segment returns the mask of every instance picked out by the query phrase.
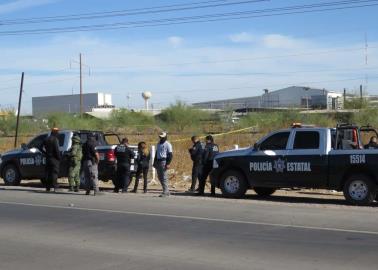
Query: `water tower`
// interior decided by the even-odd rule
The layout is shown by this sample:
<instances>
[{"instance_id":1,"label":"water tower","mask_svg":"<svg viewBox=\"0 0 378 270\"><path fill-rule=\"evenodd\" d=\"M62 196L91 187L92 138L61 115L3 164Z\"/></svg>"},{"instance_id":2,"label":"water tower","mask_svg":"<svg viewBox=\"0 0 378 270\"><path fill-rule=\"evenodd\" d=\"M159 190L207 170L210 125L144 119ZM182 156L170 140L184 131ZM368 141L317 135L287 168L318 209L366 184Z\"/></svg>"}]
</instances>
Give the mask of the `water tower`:
<instances>
[{"instance_id":1,"label":"water tower","mask_svg":"<svg viewBox=\"0 0 378 270\"><path fill-rule=\"evenodd\" d=\"M145 101L145 110L148 111L149 109L149 100L152 96L152 93L148 91L145 92L144 93L143 91L142 96Z\"/></svg>"}]
</instances>

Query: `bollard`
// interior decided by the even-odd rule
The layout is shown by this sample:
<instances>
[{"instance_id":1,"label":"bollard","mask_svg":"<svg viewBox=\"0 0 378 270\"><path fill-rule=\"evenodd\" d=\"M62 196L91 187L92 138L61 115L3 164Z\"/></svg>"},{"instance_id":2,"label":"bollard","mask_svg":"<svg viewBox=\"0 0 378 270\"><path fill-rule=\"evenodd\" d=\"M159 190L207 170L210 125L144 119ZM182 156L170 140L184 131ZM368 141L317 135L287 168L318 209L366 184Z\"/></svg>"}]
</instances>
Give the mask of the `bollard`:
<instances>
[{"instance_id":1,"label":"bollard","mask_svg":"<svg viewBox=\"0 0 378 270\"><path fill-rule=\"evenodd\" d=\"M239 145L234 145L234 149L237 150L239 149Z\"/></svg>"},{"instance_id":2,"label":"bollard","mask_svg":"<svg viewBox=\"0 0 378 270\"><path fill-rule=\"evenodd\" d=\"M151 184L157 184L156 179L156 170L153 166L154 159L155 159L156 148L153 144L151 147L150 156L150 166L152 175L152 179L150 183Z\"/></svg>"}]
</instances>

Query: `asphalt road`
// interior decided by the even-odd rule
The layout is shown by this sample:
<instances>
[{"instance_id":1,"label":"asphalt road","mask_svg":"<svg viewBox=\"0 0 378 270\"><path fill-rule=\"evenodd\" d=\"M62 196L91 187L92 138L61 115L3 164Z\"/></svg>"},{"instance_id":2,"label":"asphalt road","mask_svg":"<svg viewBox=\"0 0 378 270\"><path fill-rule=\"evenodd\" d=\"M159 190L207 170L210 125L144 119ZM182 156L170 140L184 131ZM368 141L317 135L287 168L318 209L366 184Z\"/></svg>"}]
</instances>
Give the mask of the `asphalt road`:
<instances>
[{"instance_id":1,"label":"asphalt road","mask_svg":"<svg viewBox=\"0 0 378 270\"><path fill-rule=\"evenodd\" d=\"M304 202L298 201L294 203L270 200L232 200L173 196L162 199L155 195L129 194L106 194L98 197L70 194L46 194L42 190L4 187L0 187L0 270L79 269L83 270L112 269L249 269L378 269L378 207L354 207L318 201Z\"/></svg>"}]
</instances>

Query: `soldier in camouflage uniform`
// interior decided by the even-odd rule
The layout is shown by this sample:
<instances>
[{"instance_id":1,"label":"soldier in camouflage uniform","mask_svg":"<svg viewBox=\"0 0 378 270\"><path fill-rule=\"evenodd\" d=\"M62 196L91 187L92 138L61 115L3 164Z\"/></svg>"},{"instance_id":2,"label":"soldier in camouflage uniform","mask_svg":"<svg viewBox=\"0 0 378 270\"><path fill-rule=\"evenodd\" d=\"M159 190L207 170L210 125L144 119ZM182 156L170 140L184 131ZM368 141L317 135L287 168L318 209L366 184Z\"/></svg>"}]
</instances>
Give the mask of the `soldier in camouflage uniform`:
<instances>
[{"instance_id":1,"label":"soldier in camouflage uniform","mask_svg":"<svg viewBox=\"0 0 378 270\"><path fill-rule=\"evenodd\" d=\"M80 182L80 173L81 167L82 151L81 140L79 136L78 135L74 135L72 139L72 147L69 154L70 156L69 178L70 191L72 191L79 192Z\"/></svg>"}]
</instances>

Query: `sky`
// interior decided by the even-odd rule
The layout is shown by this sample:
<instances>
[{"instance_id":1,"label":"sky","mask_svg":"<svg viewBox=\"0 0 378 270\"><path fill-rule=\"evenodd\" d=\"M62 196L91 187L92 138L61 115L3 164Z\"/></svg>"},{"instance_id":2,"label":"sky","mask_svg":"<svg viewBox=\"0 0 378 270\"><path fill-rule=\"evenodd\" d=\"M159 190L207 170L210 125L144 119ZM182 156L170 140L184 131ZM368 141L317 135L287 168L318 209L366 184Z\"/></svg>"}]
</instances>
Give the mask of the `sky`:
<instances>
[{"instance_id":1,"label":"sky","mask_svg":"<svg viewBox=\"0 0 378 270\"><path fill-rule=\"evenodd\" d=\"M180 24L158 25L94 31L28 34L14 31L49 29L110 24L124 27L126 23L147 22L186 17L241 12L255 12L261 10L315 4L333 3L341 0L285 0L256 1L238 0L211 1L199 0L125 0L121 1L111 0L6 0L0 2L0 104L2 108L17 107L21 71L25 73L22 113L31 114L31 97L38 96L79 93L79 53L82 53L84 68L83 90L87 93L97 92L112 93L114 105L118 107L141 108L143 104L141 92L152 91L151 104L156 108L162 108L179 100L189 104L204 101L261 95L264 89L275 90L294 85L322 88L340 92L345 88L352 93L357 92L361 84L367 94L378 95L378 35L376 15L378 11L378 1L357 1L359 5L365 7L273 16L250 17L241 19ZM72 14L90 14L88 19L80 16L80 20L48 21ZM189 9L187 5L200 2L203 8ZM26 19L44 17L43 21L22 21ZM156 6L167 6L156 13ZM105 13L118 16L101 17Z\"/></svg>"}]
</instances>

